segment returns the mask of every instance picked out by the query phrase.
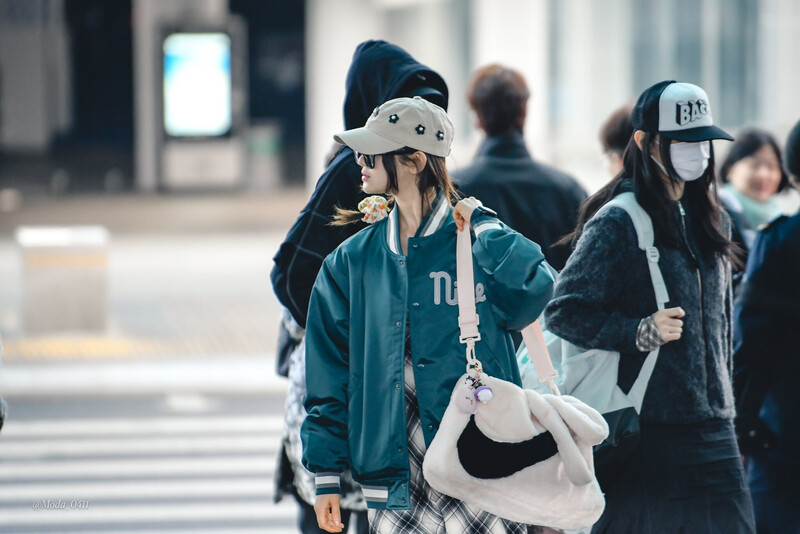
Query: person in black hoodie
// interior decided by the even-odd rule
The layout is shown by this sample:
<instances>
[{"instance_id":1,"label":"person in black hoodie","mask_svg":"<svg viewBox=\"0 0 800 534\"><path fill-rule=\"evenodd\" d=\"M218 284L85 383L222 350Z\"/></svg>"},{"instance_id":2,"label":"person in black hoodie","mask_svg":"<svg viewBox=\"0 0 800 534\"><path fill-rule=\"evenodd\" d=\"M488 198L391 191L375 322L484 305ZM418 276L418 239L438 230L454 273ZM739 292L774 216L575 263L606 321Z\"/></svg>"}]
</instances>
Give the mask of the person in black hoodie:
<instances>
[{"instance_id":1,"label":"person in black hoodie","mask_svg":"<svg viewBox=\"0 0 800 534\"><path fill-rule=\"evenodd\" d=\"M459 190L466 196L474 196L498 214L498 218L529 239L540 245L548 263L557 270L562 269L570 252L568 245L556 245L557 241L574 228L580 204L588 195L574 178L554 168L533 160L525 144L523 133L529 90L521 74L504 66L493 64L477 69L467 89L468 102L477 115L479 128L485 132L486 136L472 164L454 173L453 180Z\"/></svg>"},{"instance_id":2,"label":"person in black hoodie","mask_svg":"<svg viewBox=\"0 0 800 534\"><path fill-rule=\"evenodd\" d=\"M293 318L301 327L305 327L308 304L315 279L325 257L347 238L367 226L361 223L344 227L330 225L335 206L354 210L364 196L361 192L361 173L351 148L342 145L318 181L309 201L290 230L275 257L271 278L274 291L280 302L289 309ZM448 101L447 85L439 74L419 62L398 46L382 41L367 41L357 46L346 80L346 95L344 103L344 129L362 127L376 106L394 98L420 96L446 109Z\"/></svg>"},{"instance_id":3,"label":"person in black hoodie","mask_svg":"<svg viewBox=\"0 0 800 534\"><path fill-rule=\"evenodd\" d=\"M281 471L276 478L276 498L286 491L297 495L300 508L299 526L303 533L324 532L318 528L314 509L315 489L313 476L302 467L301 459L302 453L299 430L305 416L302 400L305 394L305 345L302 339L306 321L311 291L324 259L345 240L367 226L361 222L345 226L331 226L336 207L354 210L365 196L361 191L361 167L357 164L354 152L348 146L341 146L327 165L307 204L300 213L274 258L271 280L275 294L286 310L282 327L293 335L282 336L286 341L298 344L295 350L278 350L290 360L278 363L280 367L287 368L290 381L287 397ZM347 130L363 126L376 107L392 98L420 96L446 110L448 102L448 87L440 75L417 61L400 47L380 40L370 40L357 45L346 79L346 94L344 104L344 125ZM343 523L347 523L347 510L365 509L362 496L352 493L342 495ZM366 533L367 525L366 513L358 513L357 531Z\"/></svg>"}]
</instances>

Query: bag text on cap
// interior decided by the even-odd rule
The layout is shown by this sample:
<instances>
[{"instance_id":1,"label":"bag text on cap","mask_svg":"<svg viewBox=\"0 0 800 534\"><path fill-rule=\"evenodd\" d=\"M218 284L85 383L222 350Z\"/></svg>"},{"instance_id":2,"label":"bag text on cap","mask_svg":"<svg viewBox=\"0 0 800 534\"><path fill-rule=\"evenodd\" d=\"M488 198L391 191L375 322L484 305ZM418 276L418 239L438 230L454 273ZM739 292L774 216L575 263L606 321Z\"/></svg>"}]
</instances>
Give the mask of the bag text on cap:
<instances>
[{"instance_id":1,"label":"bag text on cap","mask_svg":"<svg viewBox=\"0 0 800 534\"><path fill-rule=\"evenodd\" d=\"M683 126L689 123L693 122L702 118L709 113L708 103L700 98L696 100L684 101L676 102L676 121L679 126Z\"/></svg>"}]
</instances>

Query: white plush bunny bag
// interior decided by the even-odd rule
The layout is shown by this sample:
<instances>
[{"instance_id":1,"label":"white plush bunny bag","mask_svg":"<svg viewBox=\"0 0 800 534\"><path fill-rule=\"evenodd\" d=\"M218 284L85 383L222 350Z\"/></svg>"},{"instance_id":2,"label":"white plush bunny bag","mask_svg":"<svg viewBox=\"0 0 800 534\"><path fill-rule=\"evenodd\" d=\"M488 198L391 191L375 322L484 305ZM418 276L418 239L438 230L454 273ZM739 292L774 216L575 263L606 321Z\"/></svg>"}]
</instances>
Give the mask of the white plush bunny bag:
<instances>
[{"instance_id":1,"label":"white plush bunny bag","mask_svg":"<svg viewBox=\"0 0 800 534\"><path fill-rule=\"evenodd\" d=\"M459 319L462 343L466 344L467 373L458 380L436 435L426 453L423 465L423 476L435 490L508 520L563 529L578 529L594 524L603 512L605 501L594 473L592 447L602 442L608 435L608 426L601 414L576 398L559 394L553 380L556 375L536 321L522 332L541 380L551 386L554 394L542 394L484 374L475 353L475 342L480 339L475 305L471 245L469 229L459 232L457 248Z\"/></svg>"}]
</instances>

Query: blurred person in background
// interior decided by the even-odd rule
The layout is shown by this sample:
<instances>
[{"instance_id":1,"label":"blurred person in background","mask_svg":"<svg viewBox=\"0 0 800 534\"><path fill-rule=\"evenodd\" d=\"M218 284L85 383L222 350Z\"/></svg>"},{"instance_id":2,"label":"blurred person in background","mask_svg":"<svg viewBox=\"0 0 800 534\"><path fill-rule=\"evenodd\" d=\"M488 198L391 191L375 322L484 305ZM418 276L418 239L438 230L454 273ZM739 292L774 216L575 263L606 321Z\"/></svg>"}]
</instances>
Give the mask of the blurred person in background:
<instances>
[{"instance_id":1,"label":"blurred person in background","mask_svg":"<svg viewBox=\"0 0 800 534\"><path fill-rule=\"evenodd\" d=\"M740 133L730 149L720 169L720 178L723 184L719 191L719 196L723 206L730 216L733 224L732 233L732 241L737 244L742 252L741 265L734 269L733 277L734 294L738 296L748 252L752 246L759 228L782 213L776 195L789 187L788 176L782 166L781 151L774 137L766 131L758 129L749 129Z\"/></svg>"},{"instance_id":2,"label":"blurred person in background","mask_svg":"<svg viewBox=\"0 0 800 534\"><path fill-rule=\"evenodd\" d=\"M557 270L562 269L570 252L567 245L554 246L555 242L574 228L579 207L587 195L585 191L574 178L554 168L533 160L526 146L523 133L530 93L527 84L520 73L503 65L493 64L479 68L473 75L467 88L467 98L470 106L477 116L477 126L486 136L472 164L454 173L453 178L456 187L466 196L474 196L496 211L499 219L529 239L540 245L549 264Z\"/></svg>"},{"instance_id":3,"label":"blurred person in background","mask_svg":"<svg viewBox=\"0 0 800 534\"><path fill-rule=\"evenodd\" d=\"M750 252L741 298L737 301L734 316L736 322L734 355L737 402L737 433L742 453L748 457L748 479L752 496L758 532L773 534L800 534L800 455L800 350L795 332L800 322L800 212L790 216L779 216L758 233ZM786 165L796 188L800 174L800 121L790 133L786 147Z\"/></svg>"},{"instance_id":4,"label":"blurred person in background","mask_svg":"<svg viewBox=\"0 0 800 534\"><path fill-rule=\"evenodd\" d=\"M300 428L306 416L302 401L306 394L304 333L311 291L323 261L339 244L366 226L362 221L344 227L331 225L337 208L355 209L365 196L361 190L361 168L356 162L352 148L340 145L333 155L306 205L293 225L275 257L271 278L275 294L284 308L281 338L284 342L278 353L284 355L284 365L279 365L288 375L290 382L287 394L281 474L276 477L276 501L285 493L294 493L300 507L299 526L303 534L320 532L313 507L316 498L314 476L302 466L302 448ZM344 104L344 126L349 129L363 126L378 105L387 100L400 96L421 96L446 109L448 101L448 87L439 74L418 62L400 47L383 41L365 41L356 48L346 78L346 94ZM366 505L361 491L346 473L342 483L342 520L347 530L349 511L355 511L357 533L367 533Z\"/></svg>"},{"instance_id":5,"label":"blurred person in background","mask_svg":"<svg viewBox=\"0 0 800 534\"><path fill-rule=\"evenodd\" d=\"M616 176L623 170L623 155L633 133L633 128L631 119L632 105L626 105L616 110L606 119L601 128L599 136L606 162L607 169L612 178Z\"/></svg>"},{"instance_id":6,"label":"blurred person in background","mask_svg":"<svg viewBox=\"0 0 800 534\"><path fill-rule=\"evenodd\" d=\"M734 241L747 250L753 245L757 229L782 213L775 195L789 187L789 178L782 165L781 151L774 137L766 131L758 129L749 129L740 133L732 145L720 169L720 178L723 184L719 191L720 200L731 217L734 227Z\"/></svg>"},{"instance_id":7,"label":"blurred person in background","mask_svg":"<svg viewBox=\"0 0 800 534\"><path fill-rule=\"evenodd\" d=\"M626 392L631 388L648 353L660 347L660 353L641 406L639 443L620 471L600 482L606 497L606 510L593 528L593 534L689 533L694 534L750 534L755 532L752 507L733 424L735 409L731 373L731 319L730 264L733 246L728 237L729 221L716 202L712 139L733 139L713 123L708 97L699 86L667 80L645 89L632 111L634 133L625 152L623 171L584 203L574 235L576 246L556 284L554 295L544 314L549 331L579 347L620 352L618 385ZM660 268L669 297L666 309L658 311L647 258L639 248L637 233L626 211L615 206L594 216L603 205L622 192L632 192L652 221Z\"/></svg>"}]
</instances>

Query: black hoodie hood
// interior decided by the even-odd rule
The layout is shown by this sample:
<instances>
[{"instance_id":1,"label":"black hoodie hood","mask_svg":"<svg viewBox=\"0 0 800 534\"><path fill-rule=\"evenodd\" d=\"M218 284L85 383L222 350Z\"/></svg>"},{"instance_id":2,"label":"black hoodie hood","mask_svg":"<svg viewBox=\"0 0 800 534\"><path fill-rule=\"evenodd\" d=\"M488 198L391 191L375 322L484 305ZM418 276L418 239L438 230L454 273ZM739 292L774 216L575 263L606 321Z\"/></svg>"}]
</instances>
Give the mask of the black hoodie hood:
<instances>
[{"instance_id":1,"label":"black hoodie hood","mask_svg":"<svg viewBox=\"0 0 800 534\"><path fill-rule=\"evenodd\" d=\"M447 85L439 74L418 62L409 54L398 46L379 40L372 40L361 43L356 49L346 79L346 95L344 103L344 122L346 130L363 127L374 108L386 101L401 96L410 96L412 91L421 87L430 87L444 95L444 109L447 109L448 95Z\"/></svg>"}]
</instances>

